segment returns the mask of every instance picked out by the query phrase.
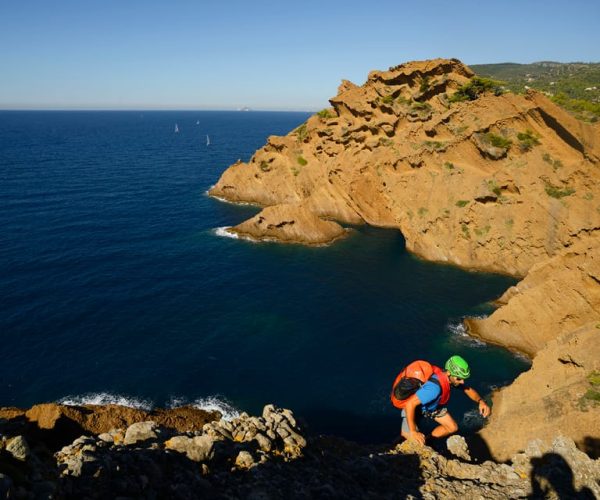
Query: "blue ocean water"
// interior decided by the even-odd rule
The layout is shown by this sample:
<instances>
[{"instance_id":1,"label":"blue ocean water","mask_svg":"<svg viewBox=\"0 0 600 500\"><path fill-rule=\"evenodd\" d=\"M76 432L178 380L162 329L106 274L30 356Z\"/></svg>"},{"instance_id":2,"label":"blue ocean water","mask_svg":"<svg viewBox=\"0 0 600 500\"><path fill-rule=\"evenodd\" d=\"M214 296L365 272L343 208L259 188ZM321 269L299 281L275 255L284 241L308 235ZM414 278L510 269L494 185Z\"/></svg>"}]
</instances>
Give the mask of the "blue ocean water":
<instances>
[{"instance_id":1,"label":"blue ocean water","mask_svg":"<svg viewBox=\"0 0 600 500\"><path fill-rule=\"evenodd\" d=\"M515 280L423 262L407 253L400 232L366 227L356 229L352 236L329 247L312 248L237 240L218 236L215 229L236 224L257 212L258 208L224 203L205 195L226 167L238 159L246 160L273 134L284 134L306 120L308 113L258 112L0 112L0 358L0 406L25 406L44 401L64 400L81 401L119 400L150 405L228 403L235 411L259 412L269 401L290 408L305 419L313 432L326 432L366 440L392 439L398 432L398 413L389 404L389 387L402 365L420 357L442 364L451 353L461 353L473 365L473 386L482 392L509 383L528 363L500 348L480 345L462 335L458 326L463 316L490 313L486 302L500 295ZM456 394L450 404L465 430L481 425L464 396Z\"/></svg>"}]
</instances>

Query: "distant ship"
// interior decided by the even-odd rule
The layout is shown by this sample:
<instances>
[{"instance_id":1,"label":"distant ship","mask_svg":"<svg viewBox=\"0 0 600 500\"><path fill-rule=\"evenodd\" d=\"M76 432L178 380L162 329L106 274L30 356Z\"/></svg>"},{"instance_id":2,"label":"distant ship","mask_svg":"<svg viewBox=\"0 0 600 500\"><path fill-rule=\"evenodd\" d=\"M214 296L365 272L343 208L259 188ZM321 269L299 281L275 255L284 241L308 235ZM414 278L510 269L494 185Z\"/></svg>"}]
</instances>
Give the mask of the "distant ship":
<instances>
[{"instance_id":1,"label":"distant ship","mask_svg":"<svg viewBox=\"0 0 600 500\"><path fill-rule=\"evenodd\" d=\"M208 135L206 135L206 145L209 146L210 144L210 139Z\"/></svg>"},{"instance_id":2,"label":"distant ship","mask_svg":"<svg viewBox=\"0 0 600 500\"><path fill-rule=\"evenodd\" d=\"M244 107L240 108L237 110L242 111L247 112L252 110L248 107Z\"/></svg>"},{"instance_id":3,"label":"distant ship","mask_svg":"<svg viewBox=\"0 0 600 500\"><path fill-rule=\"evenodd\" d=\"M179 128L177 122L175 125L174 133L179 133Z\"/></svg>"}]
</instances>

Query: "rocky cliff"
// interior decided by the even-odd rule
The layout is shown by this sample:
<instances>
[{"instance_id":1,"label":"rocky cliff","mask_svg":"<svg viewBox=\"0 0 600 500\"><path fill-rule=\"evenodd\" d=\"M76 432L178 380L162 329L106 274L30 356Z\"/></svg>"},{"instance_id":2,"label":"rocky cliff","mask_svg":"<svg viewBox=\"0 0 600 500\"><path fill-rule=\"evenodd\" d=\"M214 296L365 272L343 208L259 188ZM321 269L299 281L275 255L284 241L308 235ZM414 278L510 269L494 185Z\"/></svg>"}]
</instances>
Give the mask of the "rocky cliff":
<instances>
[{"instance_id":1,"label":"rocky cliff","mask_svg":"<svg viewBox=\"0 0 600 500\"><path fill-rule=\"evenodd\" d=\"M0 497L5 498L169 498L180 499L213 498L281 499L310 498L414 498L435 499L476 498L497 499L536 498L591 498L600 494L600 459L593 460L577 449L571 440L561 437L551 442L533 441L508 464L474 460L464 439L454 435L437 451L408 442L395 446L364 446L332 437L305 438L303 429L291 411L266 405L261 416L242 415L230 421L191 408L159 411L147 415L117 406L73 408L54 405L41 405L26 412L13 409L0 409ZM181 421L182 410L187 422L185 431L173 424ZM66 430L81 430L82 435L74 439ZM162 417L162 423L144 419ZM105 430L112 423L118 427ZM91 424L95 431L85 429ZM116 416L111 423L108 415Z\"/></svg>"},{"instance_id":2,"label":"rocky cliff","mask_svg":"<svg viewBox=\"0 0 600 500\"><path fill-rule=\"evenodd\" d=\"M583 388L589 375L600 368L599 330L590 326L584 333L577 330L587 324L600 323L600 273L599 269L600 199L600 125L580 122L536 91L521 95L506 93L492 82L480 79L457 60L439 60L406 63L383 71L372 71L362 87L344 80L327 108L284 137L273 137L246 163L238 162L227 169L209 194L229 200L256 203L267 207L255 217L230 230L244 236L312 244L329 242L344 235L342 224L368 224L399 229L405 237L408 250L428 259L468 268L505 273L525 278L500 299L502 306L488 319L467 321L471 332L486 340L538 357L532 375L558 381L563 374L559 348L551 341L585 343L591 357L562 384L551 384L543 391L544 400L532 393L527 412L512 410L518 406L519 394L526 394L532 381L524 376L494 398L502 411L494 412L486 438L491 449L503 457L524 448L526 437L558 435L558 429L542 424L549 401L558 400L574 387L573 376ZM559 405L565 432L579 442L600 436L597 429L566 425L570 418L579 418L576 405ZM591 419L600 417L600 404L588 404ZM527 428L530 433L512 433L514 428ZM578 391L568 397L578 400Z\"/></svg>"}]
</instances>

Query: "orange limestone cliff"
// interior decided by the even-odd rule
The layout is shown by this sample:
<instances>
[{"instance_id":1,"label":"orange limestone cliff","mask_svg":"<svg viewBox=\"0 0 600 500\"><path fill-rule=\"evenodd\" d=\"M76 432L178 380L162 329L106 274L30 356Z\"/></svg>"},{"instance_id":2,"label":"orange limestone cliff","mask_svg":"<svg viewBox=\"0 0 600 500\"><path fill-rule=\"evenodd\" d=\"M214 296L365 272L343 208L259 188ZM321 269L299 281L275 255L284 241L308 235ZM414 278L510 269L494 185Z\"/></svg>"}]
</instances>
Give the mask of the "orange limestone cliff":
<instances>
[{"instance_id":1,"label":"orange limestone cliff","mask_svg":"<svg viewBox=\"0 0 600 500\"><path fill-rule=\"evenodd\" d=\"M209 194L232 201L249 202L267 207L254 218L230 229L241 236L311 244L329 242L345 234L340 224L366 224L399 229L405 237L408 250L428 260L450 263L466 268L504 273L525 278L500 298L501 307L488 318L467 321L470 332L485 339L536 356L535 371L547 377L562 376L561 363L552 355L565 342L585 344L592 357L570 374L569 384L555 385L558 392L585 385L591 373L600 369L600 269L600 125L580 122L539 93L511 94L480 80L460 61L438 59L401 64L386 71L372 71L362 87L343 80L329 108L318 113L284 137L273 136L247 163L238 162L227 169ZM500 391L495 400L502 403L501 416L493 415L486 439L505 456L518 450L526 438L499 425L500 420L512 415L511 428L523 426L531 430L528 437L542 428L528 422L526 412L510 412L519 399L516 395L531 383L522 376L511 387L512 392ZM600 417L600 404L561 406L564 416L591 411L582 421ZM586 437L581 427L563 425L579 443ZM550 390L544 397L547 401L557 395ZM546 404L534 397L533 406Z\"/></svg>"}]
</instances>

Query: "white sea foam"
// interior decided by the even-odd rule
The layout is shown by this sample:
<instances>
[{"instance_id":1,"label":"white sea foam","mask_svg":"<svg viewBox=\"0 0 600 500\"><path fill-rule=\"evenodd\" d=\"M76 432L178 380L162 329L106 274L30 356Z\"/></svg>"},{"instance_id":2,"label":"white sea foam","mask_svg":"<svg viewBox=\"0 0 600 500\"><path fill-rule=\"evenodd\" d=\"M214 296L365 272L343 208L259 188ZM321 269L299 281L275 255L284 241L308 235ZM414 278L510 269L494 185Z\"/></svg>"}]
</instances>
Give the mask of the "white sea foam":
<instances>
[{"instance_id":1,"label":"white sea foam","mask_svg":"<svg viewBox=\"0 0 600 500\"><path fill-rule=\"evenodd\" d=\"M469 335L461 319L460 321L456 322L450 322L447 326L447 330L460 342L467 343L474 347L483 347L487 344L481 340Z\"/></svg>"},{"instance_id":2,"label":"white sea foam","mask_svg":"<svg viewBox=\"0 0 600 500\"><path fill-rule=\"evenodd\" d=\"M218 395L215 395L190 401L186 397L172 396L167 406L169 408L174 408L182 406L189 405L205 411L217 411L221 413L223 419L229 421L238 417L239 417L240 413L234 406L223 397Z\"/></svg>"},{"instance_id":3,"label":"white sea foam","mask_svg":"<svg viewBox=\"0 0 600 500\"><path fill-rule=\"evenodd\" d=\"M215 186L211 186L205 193L206 196L210 197L222 202L234 205L241 206L245 206L260 207L260 205L256 203L247 202L239 201L234 201L221 197L214 195L209 194L210 189L211 189Z\"/></svg>"},{"instance_id":4,"label":"white sea foam","mask_svg":"<svg viewBox=\"0 0 600 500\"><path fill-rule=\"evenodd\" d=\"M235 233L229 231L227 230L231 228L226 226L224 227L220 227L215 229L214 232L217 236L231 238L235 239L239 239L239 235Z\"/></svg>"},{"instance_id":5,"label":"white sea foam","mask_svg":"<svg viewBox=\"0 0 600 500\"><path fill-rule=\"evenodd\" d=\"M103 392L99 393L88 393L81 395L72 395L66 396L57 401L57 403L69 406L78 406L90 404L93 405L101 405L112 404L146 410L152 409L153 405L151 401L124 395Z\"/></svg>"}]
</instances>

